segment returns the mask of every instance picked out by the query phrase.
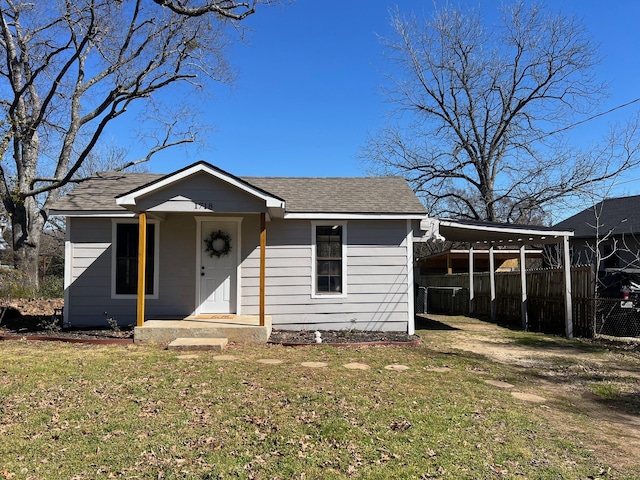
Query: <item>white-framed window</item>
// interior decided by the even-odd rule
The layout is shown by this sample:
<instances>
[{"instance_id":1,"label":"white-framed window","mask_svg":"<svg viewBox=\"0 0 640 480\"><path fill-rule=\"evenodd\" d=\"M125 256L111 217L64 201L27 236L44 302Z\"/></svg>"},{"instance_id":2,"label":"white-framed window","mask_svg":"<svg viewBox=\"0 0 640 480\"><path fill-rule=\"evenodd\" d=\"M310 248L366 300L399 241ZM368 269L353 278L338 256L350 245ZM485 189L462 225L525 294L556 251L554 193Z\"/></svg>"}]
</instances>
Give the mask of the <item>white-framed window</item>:
<instances>
[{"instance_id":1,"label":"white-framed window","mask_svg":"<svg viewBox=\"0 0 640 480\"><path fill-rule=\"evenodd\" d=\"M347 222L332 222L312 222L312 297L319 297L331 296L336 297L347 297L347 271L346 267L347 249Z\"/></svg>"},{"instance_id":2,"label":"white-framed window","mask_svg":"<svg viewBox=\"0 0 640 480\"><path fill-rule=\"evenodd\" d=\"M139 224L137 219L114 219L112 223L112 275L111 288L112 298L133 298L137 297ZM159 267L159 223L155 220L147 220L147 240L146 285L146 298L154 299L158 297Z\"/></svg>"}]
</instances>

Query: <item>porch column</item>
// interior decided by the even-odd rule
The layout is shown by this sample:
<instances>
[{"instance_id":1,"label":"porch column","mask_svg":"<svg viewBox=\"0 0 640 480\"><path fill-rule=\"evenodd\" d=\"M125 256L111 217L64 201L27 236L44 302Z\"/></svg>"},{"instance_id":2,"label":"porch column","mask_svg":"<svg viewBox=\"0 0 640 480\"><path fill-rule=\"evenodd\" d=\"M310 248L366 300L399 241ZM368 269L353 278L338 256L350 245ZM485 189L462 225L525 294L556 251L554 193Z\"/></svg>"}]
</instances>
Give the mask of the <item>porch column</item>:
<instances>
[{"instance_id":1,"label":"porch column","mask_svg":"<svg viewBox=\"0 0 640 480\"><path fill-rule=\"evenodd\" d=\"M565 329L566 337L570 339L573 338L573 329L572 306L572 297L571 274L571 264L569 244L569 240L567 236L563 236L563 263L564 273L565 295Z\"/></svg>"},{"instance_id":2,"label":"porch column","mask_svg":"<svg viewBox=\"0 0 640 480\"><path fill-rule=\"evenodd\" d=\"M489 263L490 285L490 317L492 322L496 322L496 295L495 274L495 270L494 249L493 244L489 249Z\"/></svg>"},{"instance_id":3,"label":"porch column","mask_svg":"<svg viewBox=\"0 0 640 480\"><path fill-rule=\"evenodd\" d=\"M265 326L265 290L266 280L265 276L266 270L266 215L264 212L260 214L260 255L259 278L259 320L260 326Z\"/></svg>"},{"instance_id":4,"label":"porch column","mask_svg":"<svg viewBox=\"0 0 640 480\"><path fill-rule=\"evenodd\" d=\"M475 295L474 286L474 254L473 245L470 245L469 252L469 313L472 314L474 313L474 299Z\"/></svg>"},{"instance_id":5,"label":"porch column","mask_svg":"<svg viewBox=\"0 0 640 480\"><path fill-rule=\"evenodd\" d=\"M147 224L146 212L139 212L139 238L138 261L137 310L137 326L141 327L144 325L145 311L146 276L146 260Z\"/></svg>"},{"instance_id":6,"label":"porch column","mask_svg":"<svg viewBox=\"0 0 640 480\"><path fill-rule=\"evenodd\" d=\"M526 272L526 254L525 247L523 244L520 248L520 268L521 290L521 303L522 327L526 332L529 326L528 323L528 300L527 295Z\"/></svg>"}]
</instances>

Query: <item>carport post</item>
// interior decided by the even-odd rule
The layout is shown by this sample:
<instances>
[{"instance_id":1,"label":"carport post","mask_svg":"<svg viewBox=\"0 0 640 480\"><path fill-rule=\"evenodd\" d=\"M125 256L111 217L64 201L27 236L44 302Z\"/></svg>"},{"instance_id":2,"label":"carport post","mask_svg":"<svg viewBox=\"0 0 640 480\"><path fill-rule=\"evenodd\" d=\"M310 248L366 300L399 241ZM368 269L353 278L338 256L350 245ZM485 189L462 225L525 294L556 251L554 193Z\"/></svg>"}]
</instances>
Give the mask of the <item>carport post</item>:
<instances>
[{"instance_id":1,"label":"carport post","mask_svg":"<svg viewBox=\"0 0 640 480\"><path fill-rule=\"evenodd\" d=\"M563 238L563 264L564 272L565 294L565 329L566 337L570 339L573 338L572 300L571 271L571 262L568 236L564 235Z\"/></svg>"},{"instance_id":2,"label":"carport post","mask_svg":"<svg viewBox=\"0 0 640 480\"><path fill-rule=\"evenodd\" d=\"M520 249L520 261L519 259L520 267L521 289L522 296L521 301L522 327L526 332L529 328L528 321L528 301L527 294L526 271L526 255L525 246L521 244Z\"/></svg>"},{"instance_id":3,"label":"carport post","mask_svg":"<svg viewBox=\"0 0 640 480\"><path fill-rule=\"evenodd\" d=\"M489 250L489 259L490 281L490 309L491 321L495 323L496 319L496 296L495 273L495 269L494 248L492 244Z\"/></svg>"},{"instance_id":4,"label":"carport post","mask_svg":"<svg viewBox=\"0 0 640 480\"><path fill-rule=\"evenodd\" d=\"M474 299L475 295L474 288L474 254L473 245L470 245L469 252L469 313L472 314L474 313Z\"/></svg>"}]
</instances>

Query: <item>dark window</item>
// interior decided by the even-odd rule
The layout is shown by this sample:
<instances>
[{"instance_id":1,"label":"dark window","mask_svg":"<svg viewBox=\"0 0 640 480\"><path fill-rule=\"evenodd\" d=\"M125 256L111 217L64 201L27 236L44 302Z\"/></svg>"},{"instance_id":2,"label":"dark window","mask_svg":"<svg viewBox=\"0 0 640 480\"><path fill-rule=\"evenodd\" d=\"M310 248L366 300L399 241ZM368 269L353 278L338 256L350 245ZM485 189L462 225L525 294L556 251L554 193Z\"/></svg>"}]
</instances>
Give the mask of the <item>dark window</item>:
<instances>
[{"instance_id":1,"label":"dark window","mask_svg":"<svg viewBox=\"0 0 640 480\"><path fill-rule=\"evenodd\" d=\"M316 226L316 291L319 293L342 293L342 226Z\"/></svg>"},{"instance_id":2,"label":"dark window","mask_svg":"<svg viewBox=\"0 0 640 480\"><path fill-rule=\"evenodd\" d=\"M123 223L117 224L116 241L116 294L137 294L138 269L138 249L139 227L137 223ZM146 294L153 294L154 290L154 265L155 243L155 225L151 224L147 224L147 246L146 255L147 259L146 268Z\"/></svg>"}]
</instances>

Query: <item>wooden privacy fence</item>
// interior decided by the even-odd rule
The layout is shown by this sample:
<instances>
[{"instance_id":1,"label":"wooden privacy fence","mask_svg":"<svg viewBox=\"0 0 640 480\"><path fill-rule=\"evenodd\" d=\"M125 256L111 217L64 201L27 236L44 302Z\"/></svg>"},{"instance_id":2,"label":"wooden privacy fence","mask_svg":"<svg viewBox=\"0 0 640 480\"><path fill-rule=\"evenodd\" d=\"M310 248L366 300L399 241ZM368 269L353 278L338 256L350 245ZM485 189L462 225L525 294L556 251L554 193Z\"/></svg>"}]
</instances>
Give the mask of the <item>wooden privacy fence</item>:
<instances>
[{"instance_id":1,"label":"wooden privacy fence","mask_svg":"<svg viewBox=\"0 0 640 480\"><path fill-rule=\"evenodd\" d=\"M527 293L527 305L529 328L534 331L563 334L565 329L564 308L564 274L562 269L547 269L543 270L526 271ZM469 294L469 274L464 274L415 276L423 296L425 312L470 315ZM573 319L574 336L593 337L594 306L593 295L594 275L590 266L571 267ZM497 272L495 276L496 298L496 317L500 323L515 326L522 326L522 297L520 272ZM488 273L474 273L474 294L473 315L482 318L491 318L490 277Z\"/></svg>"}]
</instances>

